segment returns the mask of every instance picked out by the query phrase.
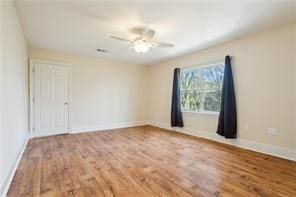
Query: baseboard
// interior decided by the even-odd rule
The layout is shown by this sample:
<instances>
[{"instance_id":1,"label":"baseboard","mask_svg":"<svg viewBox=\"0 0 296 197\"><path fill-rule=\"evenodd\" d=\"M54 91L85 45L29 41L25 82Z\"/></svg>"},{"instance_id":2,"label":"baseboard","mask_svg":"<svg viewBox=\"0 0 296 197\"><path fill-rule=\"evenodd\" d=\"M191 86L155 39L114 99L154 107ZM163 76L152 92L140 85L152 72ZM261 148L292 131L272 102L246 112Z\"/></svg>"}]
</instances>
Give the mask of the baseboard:
<instances>
[{"instance_id":1,"label":"baseboard","mask_svg":"<svg viewBox=\"0 0 296 197\"><path fill-rule=\"evenodd\" d=\"M5 197L6 196L9 189L12 181L17 169L24 152L28 142L30 138L30 136L29 131L25 142L20 152L19 153L17 158L15 162L11 171L10 172L9 177L8 177L4 186L2 192L0 196L3 197Z\"/></svg>"},{"instance_id":2,"label":"baseboard","mask_svg":"<svg viewBox=\"0 0 296 197\"><path fill-rule=\"evenodd\" d=\"M225 139L224 137L220 136L215 133L212 133L203 131L199 131L195 129L189 128L174 128L170 127L170 125L160 122L154 121L149 121L148 124L154 126L182 133L199 137L215 141L222 143L231 145L258 152L271 155L274 156L284 158L290 160L296 161L296 150L294 149L282 147L266 144L244 139Z\"/></svg>"},{"instance_id":3,"label":"baseboard","mask_svg":"<svg viewBox=\"0 0 296 197\"><path fill-rule=\"evenodd\" d=\"M92 126L78 127L74 127L72 128L70 133L76 133L89 132L98 131L114 129L123 128L139 126L142 126L147 125L147 121L139 121L135 122L131 122L119 123L105 124Z\"/></svg>"}]
</instances>

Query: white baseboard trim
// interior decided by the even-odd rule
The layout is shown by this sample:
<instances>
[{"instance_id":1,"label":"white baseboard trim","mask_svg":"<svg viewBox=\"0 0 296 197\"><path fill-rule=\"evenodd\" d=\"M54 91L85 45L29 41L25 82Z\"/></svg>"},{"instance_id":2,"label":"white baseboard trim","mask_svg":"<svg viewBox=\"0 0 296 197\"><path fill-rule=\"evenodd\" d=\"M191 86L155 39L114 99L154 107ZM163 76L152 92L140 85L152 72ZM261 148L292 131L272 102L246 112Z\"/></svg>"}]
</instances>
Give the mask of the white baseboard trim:
<instances>
[{"instance_id":1,"label":"white baseboard trim","mask_svg":"<svg viewBox=\"0 0 296 197\"><path fill-rule=\"evenodd\" d=\"M106 124L90 126L80 127L72 127L70 134L71 133L78 133L89 132L98 131L114 129L123 128L139 126L143 126L148 124L146 123L149 121L136 121L138 122L134 122L118 123Z\"/></svg>"},{"instance_id":2,"label":"white baseboard trim","mask_svg":"<svg viewBox=\"0 0 296 197\"><path fill-rule=\"evenodd\" d=\"M195 129L189 128L173 128L169 125L165 123L154 121L149 121L149 123L147 124L154 126L182 133L199 137L231 145L258 152L267 154L278 157L284 158L290 160L296 161L296 149L287 148L256 142L250 140L242 139L236 138L238 139L226 139L223 137L215 133L207 132L203 131L199 131Z\"/></svg>"},{"instance_id":3,"label":"white baseboard trim","mask_svg":"<svg viewBox=\"0 0 296 197\"><path fill-rule=\"evenodd\" d=\"M22 148L17 157L17 159L16 159L12 169L11 170L8 178L7 178L1 194L0 196L3 197L5 197L6 196L9 189L14 176L18 167L24 152L28 142L30 138L30 134L29 131L25 142L24 143Z\"/></svg>"}]
</instances>

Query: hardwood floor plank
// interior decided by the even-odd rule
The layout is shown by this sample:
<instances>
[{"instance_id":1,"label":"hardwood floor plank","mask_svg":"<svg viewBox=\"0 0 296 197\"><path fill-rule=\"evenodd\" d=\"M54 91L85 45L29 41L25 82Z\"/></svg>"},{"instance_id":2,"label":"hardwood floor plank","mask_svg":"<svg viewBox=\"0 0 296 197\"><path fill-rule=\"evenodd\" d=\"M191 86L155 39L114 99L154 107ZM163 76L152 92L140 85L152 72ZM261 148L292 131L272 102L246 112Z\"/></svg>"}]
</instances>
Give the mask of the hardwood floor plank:
<instances>
[{"instance_id":1,"label":"hardwood floor plank","mask_svg":"<svg viewBox=\"0 0 296 197\"><path fill-rule=\"evenodd\" d=\"M35 139L30 140L24 154L8 192L8 196L104 196L108 197L115 196L142 196L180 196L184 197L191 196L296 196L296 162L291 161L227 145L150 126L128 128L76 134L55 136Z\"/></svg>"}]
</instances>

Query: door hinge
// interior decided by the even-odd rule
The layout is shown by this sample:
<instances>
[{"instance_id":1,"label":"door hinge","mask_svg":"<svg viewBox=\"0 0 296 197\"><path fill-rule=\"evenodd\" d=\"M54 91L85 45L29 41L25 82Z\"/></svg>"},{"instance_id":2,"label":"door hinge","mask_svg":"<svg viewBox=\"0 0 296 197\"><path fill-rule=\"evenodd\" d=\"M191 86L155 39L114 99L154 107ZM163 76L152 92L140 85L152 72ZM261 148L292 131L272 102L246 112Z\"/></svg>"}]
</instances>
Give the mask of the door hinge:
<instances>
[{"instance_id":1,"label":"door hinge","mask_svg":"<svg viewBox=\"0 0 296 197\"><path fill-rule=\"evenodd\" d=\"M33 96L33 102L35 102L35 98Z\"/></svg>"},{"instance_id":2,"label":"door hinge","mask_svg":"<svg viewBox=\"0 0 296 197\"><path fill-rule=\"evenodd\" d=\"M33 126L32 130L35 131L35 126Z\"/></svg>"},{"instance_id":3,"label":"door hinge","mask_svg":"<svg viewBox=\"0 0 296 197\"><path fill-rule=\"evenodd\" d=\"M35 72L34 66L33 68L33 72Z\"/></svg>"}]
</instances>

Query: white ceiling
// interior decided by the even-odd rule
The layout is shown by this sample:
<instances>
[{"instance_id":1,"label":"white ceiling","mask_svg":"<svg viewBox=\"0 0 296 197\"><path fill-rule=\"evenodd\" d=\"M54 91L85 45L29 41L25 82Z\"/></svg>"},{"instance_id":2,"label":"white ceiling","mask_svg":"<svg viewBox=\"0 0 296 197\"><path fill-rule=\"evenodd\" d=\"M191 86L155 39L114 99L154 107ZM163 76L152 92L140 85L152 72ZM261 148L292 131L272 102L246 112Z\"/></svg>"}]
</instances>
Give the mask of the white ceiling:
<instances>
[{"instance_id":1,"label":"white ceiling","mask_svg":"<svg viewBox=\"0 0 296 197\"><path fill-rule=\"evenodd\" d=\"M232 2L222 1L211 2L177 1L170 2L124 1L103 2L97 1L79 1L17 1L15 4L29 45L62 51L93 55L100 57L117 59L140 64L150 64L189 53L198 50L215 45L293 20L295 20L296 7L295 2L256 1ZM114 40L109 38L110 34L121 37L134 37L131 33L131 28L145 26L157 31L153 41L175 43L175 48L154 48L146 54L137 54L131 49L124 51L118 51L129 46L127 43ZM108 50L108 54L98 54L96 51L97 48Z\"/></svg>"}]
</instances>

